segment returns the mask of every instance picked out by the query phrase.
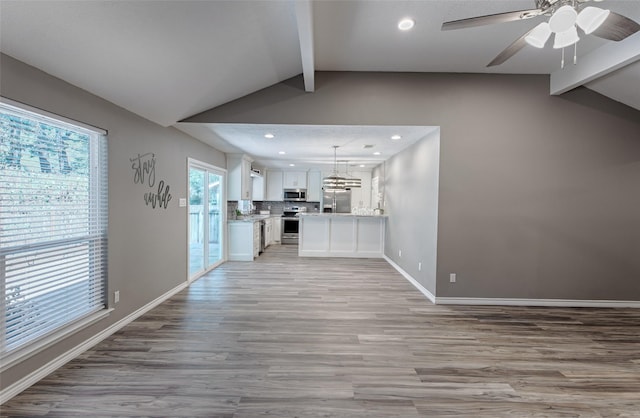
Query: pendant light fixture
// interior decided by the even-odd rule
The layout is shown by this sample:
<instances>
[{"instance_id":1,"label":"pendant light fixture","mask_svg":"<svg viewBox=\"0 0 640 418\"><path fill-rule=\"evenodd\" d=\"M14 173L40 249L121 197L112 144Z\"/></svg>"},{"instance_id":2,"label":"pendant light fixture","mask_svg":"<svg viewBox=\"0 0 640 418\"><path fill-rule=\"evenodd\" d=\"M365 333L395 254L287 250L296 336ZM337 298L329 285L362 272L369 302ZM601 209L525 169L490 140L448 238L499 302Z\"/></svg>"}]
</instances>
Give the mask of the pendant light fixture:
<instances>
[{"instance_id":1,"label":"pendant light fixture","mask_svg":"<svg viewBox=\"0 0 640 418\"><path fill-rule=\"evenodd\" d=\"M361 179L353 177L349 174L348 169L348 161L345 161L345 188L351 189L354 188L361 188Z\"/></svg>"},{"instance_id":2,"label":"pendant light fixture","mask_svg":"<svg viewBox=\"0 0 640 418\"><path fill-rule=\"evenodd\" d=\"M337 148L340 146L334 145L334 170L331 176L323 178L323 190L329 192L344 191L346 187L346 179L338 175L337 158Z\"/></svg>"}]
</instances>

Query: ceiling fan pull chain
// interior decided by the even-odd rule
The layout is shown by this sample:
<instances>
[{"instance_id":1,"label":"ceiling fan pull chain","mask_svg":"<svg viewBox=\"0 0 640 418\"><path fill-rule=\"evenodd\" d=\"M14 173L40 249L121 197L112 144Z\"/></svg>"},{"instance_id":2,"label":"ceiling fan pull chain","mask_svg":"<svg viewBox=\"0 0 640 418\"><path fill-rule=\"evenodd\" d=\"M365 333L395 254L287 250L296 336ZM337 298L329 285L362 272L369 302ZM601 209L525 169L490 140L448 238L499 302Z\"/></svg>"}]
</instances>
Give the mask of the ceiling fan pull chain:
<instances>
[{"instance_id":1,"label":"ceiling fan pull chain","mask_svg":"<svg viewBox=\"0 0 640 418\"><path fill-rule=\"evenodd\" d=\"M565 48L562 48L562 52L561 65L561 69L565 68L564 67L565 61L564 54L565 56Z\"/></svg>"},{"instance_id":2,"label":"ceiling fan pull chain","mask_svg":"<svg viewBox=\"0 0 640 418\"><path fill-rule=\"evenodd\" d=\"M574 45L574 51L573 64L576 65L577 63L577 41Z\"/></svg>"}]
</instances>

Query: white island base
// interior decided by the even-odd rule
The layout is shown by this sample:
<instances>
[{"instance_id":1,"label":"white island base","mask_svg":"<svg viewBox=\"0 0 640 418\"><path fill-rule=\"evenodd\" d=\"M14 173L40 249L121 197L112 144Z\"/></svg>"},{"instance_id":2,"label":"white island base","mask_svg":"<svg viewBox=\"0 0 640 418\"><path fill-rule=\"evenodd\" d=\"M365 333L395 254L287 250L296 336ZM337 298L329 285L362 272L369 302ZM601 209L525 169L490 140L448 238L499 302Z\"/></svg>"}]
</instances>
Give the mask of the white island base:
<instances>
[{"instance_id":1,"label":"white island base","mask_svg":"<svg viewBox=\"0 0 640 418\"><path fill-rule=\"evenodd\" d=\"M363 258L382 258L384 254L384 241L386 216L361 216L346 214L310 214L300 216L298 255L306 257L340 257Z\"/></svg>"}]
</instances>

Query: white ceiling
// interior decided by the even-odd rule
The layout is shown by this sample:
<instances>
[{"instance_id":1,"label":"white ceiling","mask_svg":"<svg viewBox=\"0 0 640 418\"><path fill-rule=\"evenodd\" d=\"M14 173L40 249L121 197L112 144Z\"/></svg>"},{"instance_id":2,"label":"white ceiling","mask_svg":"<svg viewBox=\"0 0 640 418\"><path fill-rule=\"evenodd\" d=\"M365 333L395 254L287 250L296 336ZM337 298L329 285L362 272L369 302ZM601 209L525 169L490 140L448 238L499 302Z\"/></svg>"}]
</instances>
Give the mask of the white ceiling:
<instances>
[{"instance_id":1,"label":"white ceiling","mask_svg":"<svg viewBox=\"0 0 640 418\"><path fill-rule=\"evenodd\" d=\"M549 74L566 86L585 85L602 94L640 110L640 32L618 43L590 36L583 37L578 45L578 66L560 71L560 52L547 46L544 50L526 47L501 66L486 68L487 63L514 40L542 21L543 17L482 27L442 32L440 28L444 21L515 10L534 8L534 0L428 0L416 1L388 0L294 0L169 1L42 1L0 0L0 48L2 52L84 89L163 126L171 126L183 119L303 73L308 90L313 90L313 71L386 71L409 72L520 73ZM247 139L261 130L252 125L190 127L191 134L206 142L217 142L221 150L241 150L266 160L265 150ZM346 143L350 136L332 127L332 139L304 138L319 128L296 131L298 140L288 143L291 153L309 161L320 158L336 141ZM599 1L598 7L608 8L640 22L640 2L636 0ZM402 32L397 29L397 22L406 15L417 21L414 30ZM599 63L599 71L588 73L589 61ZM625 58L621 61L607 58L621 51ZM371 136L370 127L362 127Z\"/></svg>"},{"instance_id":2,"label":"white ceiling","mask_svg":"<svg viewBox=\"0 0 640 418\"><path fill-rule=\"evenodd\" d=\"M337 159L342 170L347 163L351 171L364 170L368 171L387 159L437 130L439 127L421 126L356 126L332 125L219 124L203 124L183 123L179 128L204 138L213 138L205 141L220 150L229 153L247 152L254 158L257 166L290 169L300 169L321 168L331 172ZM193 131L194 127L198 130L202 127L215 133L211 136ZM265 138L265 134L272 134L274 138ZM398 134L401 139L391 139Z\"/></svg>"}]
</instances>

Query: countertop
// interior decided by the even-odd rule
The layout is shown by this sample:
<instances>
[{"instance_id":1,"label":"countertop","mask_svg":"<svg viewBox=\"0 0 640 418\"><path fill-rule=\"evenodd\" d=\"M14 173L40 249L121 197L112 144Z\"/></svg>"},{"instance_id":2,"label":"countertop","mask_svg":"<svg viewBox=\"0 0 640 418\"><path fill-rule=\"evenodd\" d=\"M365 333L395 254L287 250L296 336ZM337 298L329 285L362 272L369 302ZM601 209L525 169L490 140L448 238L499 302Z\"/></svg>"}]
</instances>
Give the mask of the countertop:
<instances>
[{"instance_id":1,"label":"countertop","mask_svg":"<svg viewBox=\"0 0 640 418\"><path fill-rule=\"evenodd\" d=\"M330 217L353 217L374 218L383 218L389 216L384 214L372 215L362 215L350 213L324 213L308 212L306 213L302 213L298 214L302 217L303 216Z\"/></svg>"},{"instance_id":2,"label":"countertop","mask_svg":"<svg viewBox=\"0 0 640 418\"><path fill-rule=\"evenodd\" d=\"M244 215L242 219L228 219L228 222L254 222L267 219L268 218L281 218L283 214L267 214L263 215L259 214L253 214L251 215Z\"/></svg>"}]
</instances>

